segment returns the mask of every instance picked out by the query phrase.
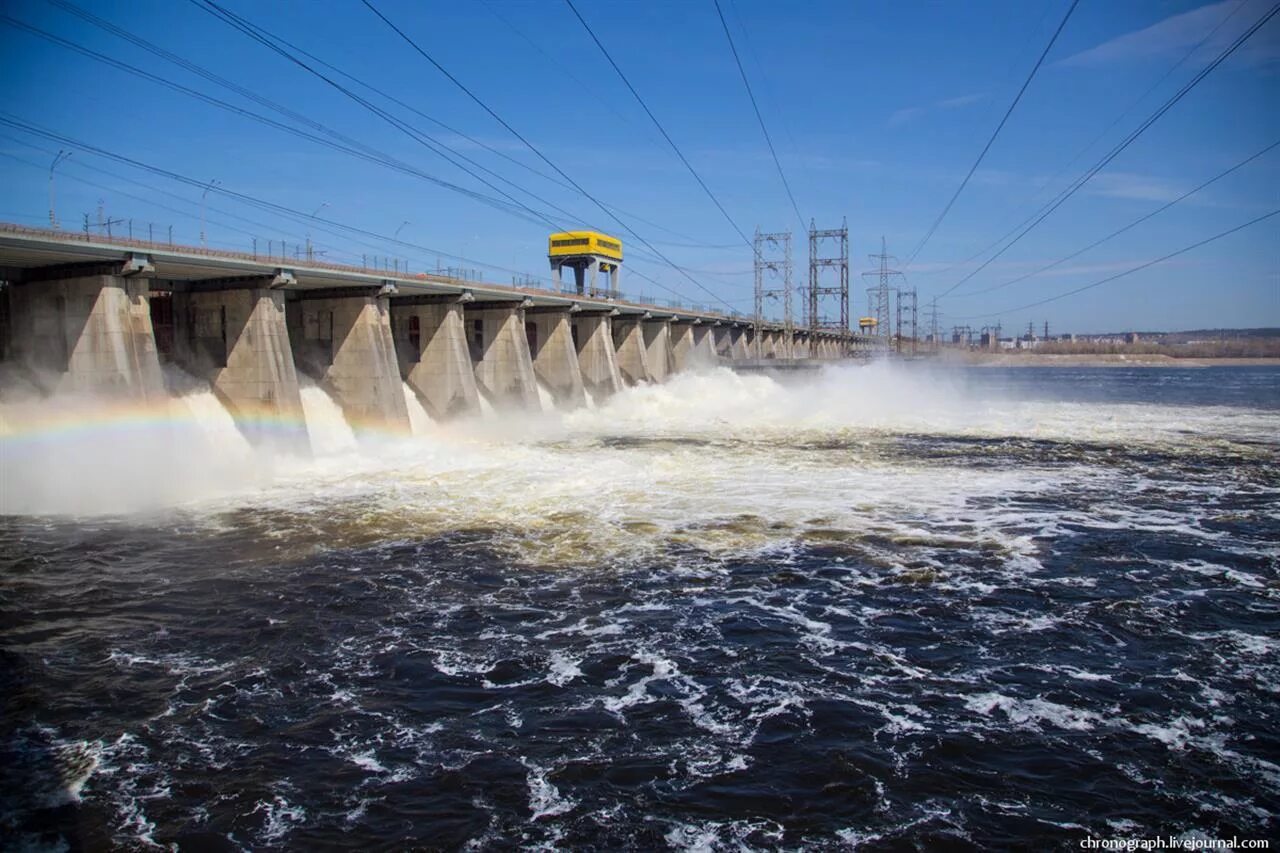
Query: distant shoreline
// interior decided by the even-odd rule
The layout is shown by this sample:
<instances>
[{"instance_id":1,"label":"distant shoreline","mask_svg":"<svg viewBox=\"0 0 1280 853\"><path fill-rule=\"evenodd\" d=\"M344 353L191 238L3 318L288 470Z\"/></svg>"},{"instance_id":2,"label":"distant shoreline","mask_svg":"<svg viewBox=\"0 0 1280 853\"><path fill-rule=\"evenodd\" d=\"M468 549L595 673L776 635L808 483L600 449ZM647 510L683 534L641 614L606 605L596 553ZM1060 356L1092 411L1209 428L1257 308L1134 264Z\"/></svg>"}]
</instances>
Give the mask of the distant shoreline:
<instances>
[{"instance_id":1,"label":"distant shoreline","mask_svg":"<svg viewBox=\"0 0 1280 853\"><path fill-rule=\"evenodd\" d=\"M966 352L944 351L937 360L941 363L985 367L1075 367L1086 366L1109 367L1153 367L1198 368L1228 366L1280 366L1280 358L1268 357L1253 358L1235 357L1197 357L1177 358L1161 354L1052 354L1023 351L1014 353L996 352Z\"/></svg>"}]
</instances>

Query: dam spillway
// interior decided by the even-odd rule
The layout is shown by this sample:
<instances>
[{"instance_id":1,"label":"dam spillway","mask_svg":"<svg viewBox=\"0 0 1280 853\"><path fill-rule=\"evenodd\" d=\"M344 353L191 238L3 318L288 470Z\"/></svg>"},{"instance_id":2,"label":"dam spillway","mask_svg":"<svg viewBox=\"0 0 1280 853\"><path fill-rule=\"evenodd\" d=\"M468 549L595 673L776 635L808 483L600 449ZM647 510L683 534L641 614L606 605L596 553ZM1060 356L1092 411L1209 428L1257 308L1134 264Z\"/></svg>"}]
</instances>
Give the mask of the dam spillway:
<instances>
[{"instance_id":1,"label":"dam spillway","mask_svg":"<svg viewBox=\"0 0 1280 853\"><path fill-rule=\"evenodd\" d=\"M870 350L876 341L853 333L787 328L778 323L684 305L631 301L613 292L604 295L492 284L421 273L413 275L129 240L114 240L10 226L0 229L0 302L0 359L24 370L44 395L76 393L145 401L166 395L160 365L169 362L206 381L251 441L280 438L279 424L304 422L299 376L310 377L331 396L356 431L409 431L405 384L433 419L475 412L483 405L519 410L540 408L540 386L559 407L573 408L638 383L662 382L681 370L750 361L837 360Z\"/></svg>"}]
</instances>

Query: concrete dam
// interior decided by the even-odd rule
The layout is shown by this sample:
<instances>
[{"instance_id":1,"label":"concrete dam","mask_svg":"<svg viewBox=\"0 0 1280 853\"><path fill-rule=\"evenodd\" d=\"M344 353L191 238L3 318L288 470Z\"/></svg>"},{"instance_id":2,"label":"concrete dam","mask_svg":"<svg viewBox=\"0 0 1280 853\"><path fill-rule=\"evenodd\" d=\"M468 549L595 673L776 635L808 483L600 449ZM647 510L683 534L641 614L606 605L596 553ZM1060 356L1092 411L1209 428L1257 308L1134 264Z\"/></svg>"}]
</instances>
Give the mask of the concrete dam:
<instances>
[{"instance_id":1,"label":"concrete dam","mask_svg":"<svg viewBox=\"0 0 1280 853\"><path fill-rule=\"evenodd\" d=\"M544 389L558 407L573 408L636 384L660 382L695 365L814 362L847 358L871 349L874 339L836 330L788 329L781 324L693 307L632 302L612 293L507 286L422 273L398 273L181 246L6 226L0 229L0 358L46 395L85 394L146 401L167 395L161 364L168 362L205 381L252 442L281 439L281 424L294 424L298 440L306 440L299 376L310 377L330 395L354 430L409 432L405 385L433 420L477 413L486 405L498 409L537 409Z\"/></svg>"}]
</instances>

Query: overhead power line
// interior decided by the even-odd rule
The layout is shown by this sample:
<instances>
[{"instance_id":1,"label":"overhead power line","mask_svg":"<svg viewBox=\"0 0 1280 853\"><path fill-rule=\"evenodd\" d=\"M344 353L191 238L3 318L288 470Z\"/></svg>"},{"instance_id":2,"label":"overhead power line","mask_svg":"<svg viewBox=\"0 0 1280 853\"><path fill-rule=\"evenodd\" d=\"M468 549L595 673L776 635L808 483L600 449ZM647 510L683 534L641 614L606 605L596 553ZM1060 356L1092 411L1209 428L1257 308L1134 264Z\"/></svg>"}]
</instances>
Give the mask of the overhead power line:
<instances>
[{"instance_id":1,"label":"overhead power line","mask_svg":"<svg viewBox=\"0 0 1280 853\"><path fill-rule=\"evenodd\" d=\"M925 247L953 206L984 159L1063 30L1080 0L1073 0L1066 13L989 139L972 166L953 195L936 218L924 236L909 256L904 266L908 266Z\"/></svg>"},{"instance_id":2,"label":"overhead power line","mask_svg":"<svg viewBox=\"0 0 1280 853\"><path fill-rule=\"evenodd\" d=\"M432 176L271 100L258 95L210 71L162 49L64 0L49 0L55 4L163 59L167 60L303 124L316 129L332 139L323 138L174 82L1 14L0 22L25 30L60 46L80 53L95 60L220 108L344 153L364 159L431 182L445 188L468 196L521 219L558 230L564 229L546 215L521 204L506 193L495 187L510 203L465 188ZM218 7L214 14L243 33L277 51L266 39L274 38L287 45L286 41ZM676 296L680 294L641 272L635 270L635 275ZM294 45L289 45L293 50L331 68L338 73L342 72ZM479 165L475 165L538 199L535 194ZM417 139L432 150L431 143L443 144L422 133L428 142ZM420 132L400 122L399 128L412 135ZM362 84L393 100L390 96L367 84ZM471 163L476 162L458 152L454 153ZM565 215L577 219L572 213L556 208ZM383 115L388 121L399 122L394 117ZM669 232L683 237L679 232ZM372 110L376 109L364 102Z\"/></svg>"},{"instance_id":3,"label":"overhead power line","mask_svg":"<svg viewBox=\"0 0 1280 853\"><path fill-rule=\"evenodd\" d=\"M436 146L447 147L433 138L416 130L365 99L360 97L294 57L273 42L284 44L317 62L331 68L332 66L291 45L286 41L255 24L225 9L212 0L200 0L206 10L211 10L213 14L243 33L308 71L380 117L387 121L436 153ZM518 190L574 221L578 219L575 214L558 206L535 193L487 169L464 155L457 155ZM525 210L531 215L540 217L543 224L556 231L567 230L567 226L556 222L547 216L523 205L511 196L465 167L455 163L466 172L510 200L515 205ZM637 276L666 290L670 289L642 273L636 272ZM361 84L385 97L390 98L385 92L369 84ZM684 267L676 267L670 260L665 261L683 273ZM601 207L609 214L613 208ZM351 77L357 83L362 82ZM695 281L695 285L702 286ZM335 69L339 73L344 73Z\"/></svg>"},{"instance_id":4,"label":"overhead power line","mask_svg":"<svg viewBox=\"0 0 1280 853\"><path fill-rule=\"evenodd\" d=\"M553 229L560 230L560 226L547 216L532 209L443 151L447 147L429 135L413 127L314 68L280 47L266 31L244 18L226 9L212 0L191 0L198 6L319 79L393 126L419 144L440 156L516 205L538 218ZM564 216L574 218L572 214L549 201L476 163L463 155L455 155L460 159L464 159Z\"/></svg>"},{"instance_id":5,"label":"overhead power line","mask_svg":"<svg viewBox=\"0 0 1280 853\"><path fill-rule=\"evenodd\" d=\"M219 7L217 11L201 6L202 11L208 11L246 35L278 52L268 41L273 41L367 90L453 134L535 175L564 188L573 189L569 184L556 177L531 166L411 105L380 88L345 71L277 34ZM156 55L286 116L387 160L391 158L280 104L262 96L137 36L65 0L47 0L55 5ZM579 218L517 183L492 170L440 139L426 134L396 119L399 129L416 134L418 142L475 178L475 173L453 160L458 158L571 219ZM692 248L720 248L697 242L684 234L611 205L614 209L646 224L687 241ZM561 228L546 214L520 207L535 220L513 213L523 219L554 228ZM387 115L375 112L386 120L393 120ZM101 57L102 61L115 62L109 58ZM361 103L369 110L373 108L366 103Z\"/></svg>"},{"instance_id":6,"label":"overhead power line","mask_svg":"<svg viewBox=\"0 0 1280 853\"><path fill-rule=\"evenodd\" d=\"M1280 11L1280 2L1262 16L1180 89L1107 154L1047 205L1041 208L1041 212L1011 240L983 263L939 294L937 298L943 298L971 279L1012 247L1049 216L1138 138L1273 17Z\"/></svg>"},{"instance_id":7,"label":"overhead power line","mask_svg":"<svg viewBox=\"0 0 1280 853\"><path fill-rule=\"evenodd\" d=\"M573 189L571 185L555 176L532 166L410 104L368 81L355 76L274 32L233 13L221 19L252 37L248 30L276 43L368 91L454 135L536 176L565 189ZM68 0L47 0L52 3L155 54L283 114L340 138L345 138L324 126L167 51L76 6ZM422 133L415 128L430 150L471 174L451 158L456 157L522 193L573 219L577 217L482 164L439 138ZM690 242L692 248L712 248L686 235L610 204L612 209L650 226ZM448 151L451 156L435 151L437 147ZM542 214L541 224L548 224L548 218Z\"/></svg>"},{"instance_id":8,"label":"overhead power line","mask_svg":"<svg viewBox=\"0 0 1280 853\"><path fill-rule=\"evenodd\" d=\"M532 215L534 223L543 224L549 221L546 215L521 204L504 192L506 201L474 191L430 174L270 100L253 94L207 70L182 59L179 64L198 74L257 102L287 117L320 131L324 136L317 135L172 81L0 13L0 23L19 29L119 70L259 123L341 152L421 179L522 218ZM155 46L141 39L128 39L144 49ZM155 55L170 59L163 51ZM174 57L170 61L178 62L180 58Z\"/></svg>"},{"instance_id":9,"label":"overhead power line","mask_svg":"<svg viewBox=\"0 0 1280 853\"><path fill-rule=\"evenodd\" d=\"M211 188L213 193L292 220L314 223L376 240L384 244L404 247L428 254L451 258L481 267L509 273L527 275L526 271L512 269L449 252L315 215L307 215L289 206L276 203L248 194L229 189L221 183ZM83 151L201 190L209 188L208 181L153 165L32 124L8 113L0 112L0 124L31 135L74 147L78 151ZM663 288L677 296L681 295L659 284Z\"/></svg>"},{"instance_id":10,"label":"overhead power line","mask_svg":"<svg viewBox=\"0 0 1280 853\"><path fill-rule=\"evenodd\" d=\"M87 11L66 0L47 0L52 4L132 43L153 54L189 70L258 103L337 138L347 138L321 124L280 104L215 74ZM518 166L553 182L559 181L461 131L330 64L283 38L254 25L258 32L273 39L293 51L371 91L445 130ZM426 137L432 145L448 150L451 154L520 190L526 190L435 137ZM458 165L455 161L446 156L449 163Z\"/></svg>"},{"instance_id":11,"label":"overhead power line","mask_svg":"<svg viewBox=\"0 0 1280 853\"><path fill-rule=\"evenodd\" d=\"M714 4L736 64L750 100L757 119L789 200L803 231L805 230L804 218L801 214L780 162L737 50L724 15L718 0L713 0Z\"/></svg>"},{"instance_id":12,"label":"overhead power line","mask_svg":"<svg viewBox=\"0 0 1280 853\"><path fill-rule=\"evenodd\" d=\"M622 71L571 0L564 0L570 9L611 66L645 112L691 175L745 244L754 250L754 243L735 222L722 204L688 160L662 124L657 118L644 100Z\"/></svg>"},{"instance_id":13,"label":"overhead power line","mask_svg":"<svg viewBox=\"0 0 1280 853\"><path fill-rule=\"evenodd\" d=\"M593 98L593 103L600 105L614 116L642 134L650 141L658 142L642 125L624 114L614 103L613 99L603 96L597 87L584 80L563 62L543 48L532 38L520 29L489 0L480 0L489 13L546 60L547 62Z\"/></svg>"},{"instance_id":14,"label":"overhead power line","mask_svg":"<svg viewBox=\"0 0 1280 853\"><path fill-rule=\"evenodd\" d=\"M985 314L957 319L972 319L1010 313L1037 307L1092 289L1156 265L1231 235L1280 214L1280 209L1276 209L1251 220L1210 237L1124 271L1085 285L1036 301L1024 305Z\"/></svg>"},{"instance_id":15,"label":"overhead power line","mask_svg":"<svg viewBox=\"0 0 1280 853\"><path fill-rule=\"evenodd\" d=\"M608 207L587 191L566 172L556 164L422 48L418 43L385 16L368 0L361 0L365 6L451 82L545 163L627 232L695 286L723 304L729 305L720 296L711 291L668 258L622 220Z\"/></svg>"},{"instance_id":16,"label":"overhead power line","mask_svg":"<svg viewBox=\"0 0 1280 853\"><path fill-rule=\"evenodd\" d=\"M1280 145L1279 139L1254 154L1154 210L1084 247L1074 252L1038 269L997 285L956 295L957 298L974 296L999 290L1041 274L1101 245L1165 211L1266 154Z\"/></svg>"},{"instance_id":17,"label":"overhead power line","mask_svg":"<svg viewBox=\"0 0 1280 853\"><path fill-rule=\"evenodd\" d=\"M1111 122L1054 174L1042 182L1026 201L1034 201L1045 188L1054 182L1102 139L1208 42L1238 13L1249 0L1238 0L1237 4L1209 31L1196 43L1189 48L1160 78L1126 106ZM939 270L917 271L917 275L937 275L946 273L957 267L963 266L992 250L1011 237L1036 216L1037 210L998 238L961 261Z\"/></svg>"},{"instance_id":18,"label":"overhead power line","mask_svg":"<svg viewBox=\"0 0 1280 853\"><path fill-rule=\"evenodd\" d=\"M199 213L164 204L153 199L120 190L119 186L100 183L68 171L64 176L75 182L109 192L113 196L119 196L141 202L155 208L173 213L185 219L198 220ZM209 212L222 214L236 220L259 226L259 231L249 231L208 216L208 222L226 230L252 237L265 233L279 234L279 226L255 221L208 205ZM198 202L142 183L115 173L94 167L86 163L75 164L76 166L129 182L134 186L176 199L198 208ZM8 152L0 152L0 155L39 171L47 170L48 163L35 162ZM0 138L12 141L32 150L47 153L53 152L7 134L0 134ZM295 234L287 235L296 238Z\"/></svg>"}]
</instances>

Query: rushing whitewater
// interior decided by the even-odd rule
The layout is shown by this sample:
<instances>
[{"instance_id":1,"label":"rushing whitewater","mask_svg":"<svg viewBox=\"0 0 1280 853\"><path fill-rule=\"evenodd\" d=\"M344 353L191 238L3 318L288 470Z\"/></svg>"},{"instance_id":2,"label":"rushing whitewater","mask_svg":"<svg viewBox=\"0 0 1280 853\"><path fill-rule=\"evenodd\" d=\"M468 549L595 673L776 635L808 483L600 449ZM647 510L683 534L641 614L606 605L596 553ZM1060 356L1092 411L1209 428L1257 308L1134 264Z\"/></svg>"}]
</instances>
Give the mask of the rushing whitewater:
<instances>
[{"instance_id":1,"label":"rushing whitewater","mask_svg":"<svg viewBox=\"0 0 1280 853\"><path fill-rule=\"evenodd\" d=\"M355 435L321 387L302 389L310 446L290 455L250 447L208 390L170 375L175 398L162 407L109 409L73 401L0 404L7 710L0 828L31 845L136 846L155 844L627 847L696 849L917 844L1057 846L1084 835L1273 836L1280 793L1278 702L1280 375L1275 369L958 371L875 364L784 380L710 368L564 412L545 399L541 410L434 423L406 387L413 436Z\"/></svg>"}]
</instances>

